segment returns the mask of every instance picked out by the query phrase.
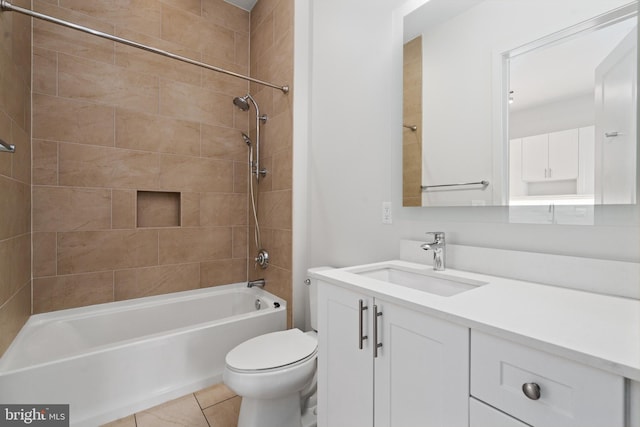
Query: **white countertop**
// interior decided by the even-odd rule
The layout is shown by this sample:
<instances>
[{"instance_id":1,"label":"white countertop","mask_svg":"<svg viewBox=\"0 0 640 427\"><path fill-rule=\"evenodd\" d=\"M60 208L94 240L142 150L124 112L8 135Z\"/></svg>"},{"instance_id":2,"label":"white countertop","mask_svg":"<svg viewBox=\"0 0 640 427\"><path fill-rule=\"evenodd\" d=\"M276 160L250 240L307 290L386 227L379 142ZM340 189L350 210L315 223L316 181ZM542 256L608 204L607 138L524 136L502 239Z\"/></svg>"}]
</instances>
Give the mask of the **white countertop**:
<instances>
[{"instance_id":1,"label":"white countertop","mask_svg":"<svg viewBox=\"0 0 640 427\"><path fill-rule=\"evenodd\" d=\"M342 287L364 292L372 296L516 342L635 380L640 382L640 300L602 295L558 287L450 269L438 273L430 266L402 261L390 261L362 266L316 271L310 271L310 276ZM484 282L488 284L452 296L444 297L359 275L354 272L372 267L394 266L425 274L443 277L451 276Z\"/></svg>"}]
</instances>

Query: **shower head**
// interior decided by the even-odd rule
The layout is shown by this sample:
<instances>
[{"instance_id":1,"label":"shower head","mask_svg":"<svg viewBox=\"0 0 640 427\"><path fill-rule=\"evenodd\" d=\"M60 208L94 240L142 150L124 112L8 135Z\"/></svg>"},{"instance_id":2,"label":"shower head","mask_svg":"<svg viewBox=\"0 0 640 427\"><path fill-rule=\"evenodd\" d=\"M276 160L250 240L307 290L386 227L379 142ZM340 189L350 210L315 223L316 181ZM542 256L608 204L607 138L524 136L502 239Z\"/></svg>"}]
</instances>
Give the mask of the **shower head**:
<instances>
[{"instance_id":1,"label":"shower head","mask_svg":"<svg viewBox=\"0 0 640 427\"><path fill-rule=\"evenodd\" d=\"M246 144L250 147L251 147L252 143L251 138L250 140L249 136L244 133L242 133L242 136Z\"/></svg>"},{"instance_id":2,"label":"shower head","mask_svg":"<svg viewBox=\"0 0 640 427\"><path fill-rule=\"evenodd\" d=\"M243 111L247 111L250 109L250 105L249 101L254 105L256 112L256 120L265 123L268 118L266 114L260 115L259 108L257 102L248 92L245 96L241 97L235 97L233 100L234 105Z\"/></svg>"},{"instance_id":3,"label":"shower head","mask_svg":"<svg viewBox=\"0 0 640 427\"><path fill-rule=\"evenodd\" d=\"M240 110L245 111L249 110L250 106L248 101L249 97L249 95L248 94L243 97L235 97L233 100L234 105L240 109Z\"/></svg>"}]
</instances>

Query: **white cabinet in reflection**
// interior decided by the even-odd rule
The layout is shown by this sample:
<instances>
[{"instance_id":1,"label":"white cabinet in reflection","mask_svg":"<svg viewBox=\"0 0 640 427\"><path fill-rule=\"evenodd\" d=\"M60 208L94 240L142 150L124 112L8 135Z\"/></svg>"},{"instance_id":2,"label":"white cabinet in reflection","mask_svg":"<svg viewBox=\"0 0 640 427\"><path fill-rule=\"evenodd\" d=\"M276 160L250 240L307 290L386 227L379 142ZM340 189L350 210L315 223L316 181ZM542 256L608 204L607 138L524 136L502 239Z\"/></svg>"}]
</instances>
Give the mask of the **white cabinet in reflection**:
<instances>
[{"instance_id":1,"label":"white cabinet in reflection","mask_svg":"<svg viewBox=\"0 0 640 427\"><path fill-rule=\"evenodd\" d=\"M522 138L522 180L526 182L552 181L577 179L578 175L579 155L579 129L573 129L528 137Z\"/></svg>"},{"instance_id":2,"label":"white cabinet in reflection","mask_svg":"<svg viewBox=\"0 0 640 427\"><path fill-rule=\"evenodd\" d=\"M594 126L584 127L518 138L510 140L509 159L509 195L511 199L534 197L575 196L590 196L594 195L595 159L595 145Z\"/></svg>"}]
</instances>

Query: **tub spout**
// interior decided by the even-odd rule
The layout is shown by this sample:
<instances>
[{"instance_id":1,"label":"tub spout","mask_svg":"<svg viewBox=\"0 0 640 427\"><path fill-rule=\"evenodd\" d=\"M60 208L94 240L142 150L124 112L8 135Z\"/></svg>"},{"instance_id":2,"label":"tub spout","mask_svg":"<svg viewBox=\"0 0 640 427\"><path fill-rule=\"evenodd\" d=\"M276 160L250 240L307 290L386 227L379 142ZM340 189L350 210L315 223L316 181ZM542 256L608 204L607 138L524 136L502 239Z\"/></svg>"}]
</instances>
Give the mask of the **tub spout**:
<instances>
[{"instance_id":1,"label":"tub spout","mask_svg":"<svg viewBox=\"0 0 640 427\"><path fill-rule=\"evenodd\" d=\"M256 279L258 280L248 281L247 286L247 287L251 288L255 286L257 286L261 288L264 288L265 284L266 284L265 279Z\"/></svg>"}]
</instances>

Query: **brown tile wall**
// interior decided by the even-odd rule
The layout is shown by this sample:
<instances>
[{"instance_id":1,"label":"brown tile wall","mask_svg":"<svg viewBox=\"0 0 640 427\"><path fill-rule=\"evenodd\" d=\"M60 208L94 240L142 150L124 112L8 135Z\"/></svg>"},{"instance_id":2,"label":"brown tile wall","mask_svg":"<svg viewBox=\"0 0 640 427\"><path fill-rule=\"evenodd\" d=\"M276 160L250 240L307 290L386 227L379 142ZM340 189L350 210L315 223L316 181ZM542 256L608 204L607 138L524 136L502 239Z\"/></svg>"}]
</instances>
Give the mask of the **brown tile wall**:
<instances>
[{"instance_id":1,"label":"brown tile wall","mask_svg":"<svg viewBox=\"0 0 640 427\"><path fill-rule=\"evenodd\" d=\"M6 349L31 313L31 194L30 190L31 182L31 103L30 99L31 85L31 19L15 13L3 12L0 16L0 95L0 139L16 146L16 154L0 153L0 254L0 357ZM12 3L23 8L30 8L31 0L19 0Z\"/></svg>"},{"instance_id":2,"label":"brown tile wall","mask_svg":"<svg viewBox=\"0 0 640 427\"><path fill-rule=\"evenodd\" d=\"M247 280L248 215L246 158L248 151L239 133L249 131L250 115L234 108L232 98L246 94L250 86L244 81L36 20L33 33L33 257L33 309L35 313ZM141 0L133 2L106 0L33 0L36 10L241 73L250 73L250 14L221 0ZM273 270L279 276L278 293L290 296L290 248L291 187L289 169L291 142L289 98L254 89L272 119L267 127L268 162L282 165L265 186L263 206L266 240L277 248ZM22 211L28 212L28 185L10 176L0 178L3 191L26 206L14 215L18 233L0 235L0 245L28 248L28 224L21 224ZM290 55L291 37L290 29L263 48L276 62L255 58L263 75L278 75L277 80L290 80L290 60L283 61L282 55ZM21 286L28 283L28 274L0 288L0 296L22 302ZM161 197L140 198L137 191L169 193L169 202ZM146 227L139 227L136 221L142 199ZM5 114L4 120L17 129L22 122ZM180 226L156 226L173 224L178 210ZM171 193L180 193L178 207ZM279 1L278 9L293 1ZM271 26L276 29L271 9Z\"/></svg>"},{"instance_id":3,"label":"brown tile wall","mask_svg":"<svg viewBox=\"0 0 640 427\"><path fill-rule=\"evenodd\" d=\"M404 62L403 87L403 124L411 126L417 126L417 130L413 131L403 127L403 206L422 206L422 192L420 188L422 177L422 49L422 37L418 37L405 44L403 58Z\"/></svg>"},{"instance_id":4,"label":"brown tile wall","mask_svg":"<svg viewBox=\"0 0 640 427\"><path fill-rule=\"evenodd\" d=\"M259 184L259 220L263 245L269 252L271 264L267 270L255 269L250 262L249 275L251 279L265 277L268 290L287 300L289 307L289 326L292 322L292 180L292 122L293 90L285 95L280 91L270 89L251 83L251 92L261 108L261 113L268 113L268 120L261 128L261 164L270 172ZM294 0L260 0L253 9L251 15L251 76L281 85L293 83L293 22ZM250 238L250 256L254 257L257 252L253 237L253 224L251 221ZM256 133L252 128L252 136Z\"/></svg>"}]
</instances>

